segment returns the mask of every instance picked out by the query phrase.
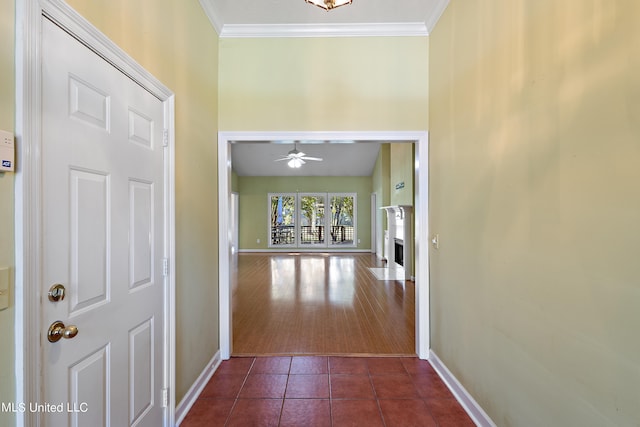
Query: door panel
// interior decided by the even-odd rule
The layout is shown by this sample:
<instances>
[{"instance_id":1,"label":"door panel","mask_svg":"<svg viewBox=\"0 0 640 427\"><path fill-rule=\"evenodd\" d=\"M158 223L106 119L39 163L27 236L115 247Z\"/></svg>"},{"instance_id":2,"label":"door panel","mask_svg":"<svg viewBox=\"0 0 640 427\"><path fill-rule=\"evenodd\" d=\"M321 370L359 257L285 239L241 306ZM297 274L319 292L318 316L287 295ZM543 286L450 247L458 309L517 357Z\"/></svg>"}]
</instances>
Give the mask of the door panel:
<instances>
[{"instance_id":1,"label":"door panel","mask_svg":"<svg viewBox=\"0 0 640 427\"><path fill-rule=\"evenodd\" d=\"M326 195L316 194L300 194L300 204L299 208L300 220L300 238L299 242L300 246L326 246L326 226L325 213Z\"/></svg>"},{"instance_id":2,"label":"door panel","mask_svg":"<svg viewBox=\"0 0 640 427\"><path fill-rule=\"evenodd\" d=\"M166 381L163 375L164 297L166 279L163 275L165 202L164 195L164 149L161 142L164 125L163 103L54 24L43 18L42 65L43 274L42 341L43 396L46 402L62 405L63 411L41 413L45 426L163 426L162 390ZM77 327L77 335L49 343L46 331L57 320ZM46 299L48 288L56 282L66 286L66 299L55 302Z\"/></svg>"},{"instance_id":3,"label":"door panel","mask_svg":"<svg viewBox=\"0 0 640 427\"><path fill-rule=\"evenodd\" d=\"M108 231L110 227L108 211L109 199L109 178L101 173L82 171L70 169L70 266L71 276L68 289L72 304L71 311L72 316L91 309L100 304L106 303L108 299L110 284L108 280L108 259L107 255L110 251L110 241Z\"/></svg>"},{"instance_id":4,"label":"door panel","mask_svg":"<svg viewBox=\"0 0 640 427\"><path fill-rule=\"evenodd\" d=\"M294 247L296 244L296 194L269 194L270 230L270 236L269 247Z\"/></svg>"}]
</instances>

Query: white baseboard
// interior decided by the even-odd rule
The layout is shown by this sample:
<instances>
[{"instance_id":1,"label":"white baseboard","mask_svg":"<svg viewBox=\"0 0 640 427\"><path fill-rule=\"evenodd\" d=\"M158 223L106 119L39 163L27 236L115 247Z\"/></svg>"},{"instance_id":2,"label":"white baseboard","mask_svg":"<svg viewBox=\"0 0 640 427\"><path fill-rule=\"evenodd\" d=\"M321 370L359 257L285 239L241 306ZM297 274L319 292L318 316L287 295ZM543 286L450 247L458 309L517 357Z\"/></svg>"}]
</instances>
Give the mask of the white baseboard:
<instances>
[{"instance_id":1,"label":"white baseboard","mask_svg":"<svg viewBox=\"0 0 640 427\"><path fill-rule=\"evenodd\" d=\"M443 363L432 350L430 350L429 361L441 378L451 391L461 405L477 426L482 427L496 427L496 425L481 407Z\"/></svg>"},{"instance_id":2,"label":"white baseboard","mask_svg":"<svg viewBox=\"0 0 640 427\"><path fill-rule=\"evenodd\" d=\"M184 419L191 408L194 404L204 388L219 366L221 362L220 351L217 351L205 367L199 376L177 406L175 413L176 420L175 425L179 426Z\"/></svg>"}]
</instances>

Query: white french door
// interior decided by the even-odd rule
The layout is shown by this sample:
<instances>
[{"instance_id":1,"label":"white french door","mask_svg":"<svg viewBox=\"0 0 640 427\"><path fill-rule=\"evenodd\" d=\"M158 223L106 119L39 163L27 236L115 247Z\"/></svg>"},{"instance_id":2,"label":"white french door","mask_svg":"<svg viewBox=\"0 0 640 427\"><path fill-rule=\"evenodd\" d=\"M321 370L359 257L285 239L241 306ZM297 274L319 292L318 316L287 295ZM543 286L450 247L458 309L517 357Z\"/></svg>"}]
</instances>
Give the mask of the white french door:
<instances>
[{"instance_id":1,"label":"white french door","mask_svg":"<svg viewBox=\"0 0 640 427\"><path fill-rule=\"evenodd\" d=\"M298 247L311 247L316 246L323 247L327 246L327 232L325 209L327 202L327 195L322 193L300 193L298 196L298 214L299 220Z\"/></svg>"},{"instance_id":2,"label":"white french door","mask_svg":"<svg viewBox=\"0 0 640 427\"><path fill-rule=\"evenodd\" d=\"M348 248L357 246L357 230L356 217L357 197L356 193L270 193L268 197L270 248Z\"/></svg>"}]
</instances>

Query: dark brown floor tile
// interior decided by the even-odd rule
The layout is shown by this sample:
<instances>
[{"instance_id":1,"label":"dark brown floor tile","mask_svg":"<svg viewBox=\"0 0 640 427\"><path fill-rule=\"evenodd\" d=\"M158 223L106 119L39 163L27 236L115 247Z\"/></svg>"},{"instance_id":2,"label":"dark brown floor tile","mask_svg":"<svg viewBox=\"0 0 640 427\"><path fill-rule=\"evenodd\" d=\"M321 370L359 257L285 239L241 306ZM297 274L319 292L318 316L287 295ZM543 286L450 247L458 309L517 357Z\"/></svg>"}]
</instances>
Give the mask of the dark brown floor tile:
<instances>
[{"instance_id":1,"label":"dark brown floor tile","mask_svg":"<svg viewBox=\"0 0 640 427\"><path fill-rule=\"evenodd\" d=\"M232 411L227 424L228 427L274 427L278 426L283 402L281 399L238 399Z\"/></svg>"},{"instance_id":2,"label":"dark brown floor tile","mask_svg":"<svg viewBox=\"0 0 640 427\"><path fill-rule=\"evenodd\" d=\"M243 399L253 399L251 398L268 399L283 398L285 392L287 381L287 375L269 374L250 374L240 392L239 397Z\"/></svg>"},{"instance_id":3,"label":"dark brown floor tile","mask_svg":"<svg viewBox=\"0 0 640 427\"><path fill-rule=\"evenodd\" d=\"M222 361L219 367L216 369L216 374L226 375L224 374L246 375L254 362L254 358L250 357L232 357L231 359Z\"/></svg>"},{"instance_id":4,"label":"dark brown floor tile","mask_svg":"<svg viewBox=\"0 0 640 427\"><path fill-rule=\"evenodd\" d=\"M182 427L211 427L224 426L227 419L231 411L235 401L232 399L198 399L189 411L187 415L181 424Z\"/></svg>"},{"instance_id":5,"label":"dark brown floor tile","mask_svg":"<svg viewBox=\"0 0 640 427\"><path fill-rule=\"evenodd\" d=\"M418 398L420 397L409 375L407 374L390 374L386 375L376 375L371 377L375 393L378 399L387 399L385 398L397 399Z\"/></svg>"},{"instance_id":6,"label":"dark brown floor tile","mask_svg":"<svg viewBox=\"0 0 640 427\"><path fill-rule=\"evenodd\" d=\"M244 375L219 375L216 373L205 387L200 396L202 398L236 398L245 380L246 376Z\"/></svg>"},{"instance_id":7,"label":"dark brown floor tile","mask_svg":"<svg viewBox=\"0 0 640 427\"><path fill-rule=\"evenodd\" d=\"M285 395L286 399L300 399L329 398L329 376L325 374L323 375L291 375L289 376Z\"/></svg>"},{"instance_id":8,"label":"dark brown floor tile","mask_svg":"<svg viewBox=\"0 0 640 427\"><path fill-rule=\"evenodd\" d=\"M384 426L383 422L376 400L334 400L331 402L333 427L361 427L365 425L369 427Z\"/></svg>"},{"instance_id":9,"label":"dark brown floor tile","mask_svg":"<svg viewBox=\"0 0 640 427\"><path fill-rule=\"evenodd\" d=\"M412 376L412 378L416 389L421 397L427 399L451 399L455 397L453 395L445 384L438 376L434 376L430 374L420 374Z\"/></svg>"},{"instance_id":10,"label":"dark brown floor tile","mask_svg":"<svg viewBox=\"0 0 640 427\"><path fill-rule=\"evenodd\" d=\"M354 357L329 357L329 368L331 374L368 374L368 367L366 358Z\"/></svg>"},{"instance_id":11,"label":"dark brown floor tile","mask_svg":"<svg viewBox=\"0 0 640 427\"><path fill-rule=\"evenodd\" d=\"M400 359L400 358L391 357L389 358L372 358L368 359L368 370L371 375L388 374L406 374L406 371Z\"/></svg>"},{"instance_id":12,"label":"dark brown floor tile","mask_svg":"<svg viewBox=\"0 0 640 427\"><path fill-rule=\"evenodd\" d=\"M439 427L475 427L475 424L467 414L459 403L454 399L426 399L424 401Z\"/></svg>"},{"instance_id":13,"label":"dark brown floor tile","mask_svg":"<svg viewBox=\"0 0 640 427\"><path fill-rule=\"evenodd\" d=\"M403 358L401 361L404 367L408 373L412 374L428 374L437 375L436 371L434 370L429 361L420 359L416 357L414 358Z\"/></svg>"},{"instance_id":14,"label":"dark brown floor tile","mask_svg":"<svg viewBox=\"0 0 640 427\"><path fill-rule=\"evenodd\" d=\"M330 381L331 395L332 399L375 399L375 396L369 375L330 375Z\"/></svg>"},{"instance_id":15,"label":"dark brown floor tile","mask_svg":"<svg viewBox=\"0 0 640 427\"><path fill-rule=\"evenodd\" d=\"M386 427L436 427L437 425L423 400L419 399L384 399L379 401L384 421Z\"/></svg>"},{"instance_id":16,"label":"dark brown floor tile","mask_svg":"<svg viewBox=\"0 0 640 427\"><path fill-rule=\"evenodd\" d=\"M280 427L299 427L303 426L324 427L331 427L331 413L329 400L325 399L285 399L281 416Z\"/></svg>"},{"instance_id":17,"label":"dark brown floor tile","mask_svg":"<svg viewBox=\"0 0 640 427\"><path fill-rule=\"evenodd\" d=\"M298 357L293 357L292 359L290 373L293 374L328 374L328 357L320 356L302 356Z\"/></svg>"},{"instance_id":18,"label":"dark brown floor tile","mask_svg":"<svg viewBox=\"0 0 640 427\"><path fill-rule=\"evenodd\" d=\"M290 369L291 361L291 357L257 357L254 362L251 370L251 374L288 374Z\"/></svg>"}]
</instances>

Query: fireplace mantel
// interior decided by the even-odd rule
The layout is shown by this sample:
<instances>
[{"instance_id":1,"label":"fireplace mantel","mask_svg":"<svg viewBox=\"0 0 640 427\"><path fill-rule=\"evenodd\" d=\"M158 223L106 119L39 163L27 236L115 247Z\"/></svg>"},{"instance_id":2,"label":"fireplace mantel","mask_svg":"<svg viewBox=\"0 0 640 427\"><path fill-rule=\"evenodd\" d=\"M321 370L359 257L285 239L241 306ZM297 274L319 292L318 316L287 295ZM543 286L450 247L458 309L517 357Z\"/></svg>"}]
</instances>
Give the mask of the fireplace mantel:
<instances>
[{"instance_id":1,"label":"fireplace mantel","mask_svg":"<svg viewBox=\"0 0 640 427\"><path fill-rule=\"evenodd\" d=\"M387 214L387 234L385 237L385 254L389 268L404 268L406 280L413 280L413 259L412 218L413 206L409 205L395 205L381 207ZM402 245L402 257L399 257L395 249L396 242Z\"/></svg>"}]
</instances>

